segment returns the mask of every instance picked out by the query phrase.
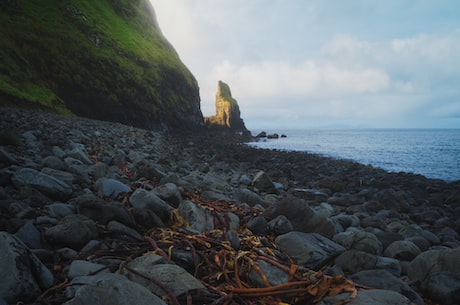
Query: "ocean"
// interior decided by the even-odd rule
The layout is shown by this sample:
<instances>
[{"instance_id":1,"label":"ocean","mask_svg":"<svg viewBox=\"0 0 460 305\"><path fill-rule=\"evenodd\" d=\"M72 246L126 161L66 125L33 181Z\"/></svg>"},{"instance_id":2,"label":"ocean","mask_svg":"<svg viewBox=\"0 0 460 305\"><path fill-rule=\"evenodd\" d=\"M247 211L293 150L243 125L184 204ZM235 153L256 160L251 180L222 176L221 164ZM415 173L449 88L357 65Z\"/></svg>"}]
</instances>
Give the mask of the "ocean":
<instances>
[{"instance_id":1,"label":"ocean","mask_svg":"<svg viewBox=\"0 0 460 305\"><path fill-rule=\"evenodd\" d=\"M277 133L286 135L286 138L272 139L262 139L257 142L252 142L248 145L262 148L292 151L303 151L339 159L346 159L386 170L392 172L406 172L424 175L429 178L440 179L448 182L460 180L460 129L316 129L307 129L303 130L266 130L267 134ZM259 133L253 131L253 136Z\"/></svg>"}]
</instances>

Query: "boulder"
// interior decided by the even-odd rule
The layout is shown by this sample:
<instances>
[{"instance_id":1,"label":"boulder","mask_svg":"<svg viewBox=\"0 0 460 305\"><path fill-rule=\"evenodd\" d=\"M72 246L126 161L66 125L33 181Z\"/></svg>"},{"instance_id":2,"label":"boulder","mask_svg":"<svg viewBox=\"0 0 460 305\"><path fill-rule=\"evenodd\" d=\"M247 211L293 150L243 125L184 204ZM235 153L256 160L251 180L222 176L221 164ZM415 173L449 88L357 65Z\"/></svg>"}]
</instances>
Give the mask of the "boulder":
<instances>
[{"instance_id":1,"label":"boulder","mask_svg":"<svg viewBox=\"0 0 460 305\"><path fill-rule=\"evenodd\" d=\"M257 216L253 218L247 223L247 228L255 235L262 235L266 234L267 230L267 222L265 218L261 216Z\"/></svg>"},{"instance_id":2,"label":"boulder","mask_svg":"<svg viewBox=\"0 0 460 305\"><path fill-rule=\"evenodd\" d=\"M266 279L271 286L281 285L288 282L288 273L285 271L263 260L258 260L255 262L260 269L266 277ZM261 276L259 272L254 269L256 268L251 268L249 274L249 278L254 287L260 287L268 287L267 286L264 280Z\"/></svg>"},{"instance_id":3,"label":"boulder","mask_svg":"<svg viewBox=\"0 0 460 305\"><path fill-rule=\"evenodd\" d=\"M307 201L293 197L289 197L273 204L264 211L263 215L272 219L279 215L285 216L292 224L295 231L310 233L318 233L330 239L335 235L335 227L333 222L327 218L314 212L308 205Z\"/></svg>"},{"instance_id":4,"label":"boulder","mask_svg":"<svg viewBox=\"0 0 460 305\"><path fill-rule=\"evenodd\" d=\"M422 298L408 285L406 283L389 272L385 270L366 270L358 272L350 276L349 279L356 283L369 287L379 289L391 290L400 293L406 297L414 303L418 305L423 305L424 303Z\"/></svg>"},{"instance_id":5,"label":"boulder","mask_svg":"<svg viewBox=\"0 0 460 305\"><path fill-rule=\"evenodd\" d=\"M203 232L210 231L214 229L214 218L211 211L188 200L184 200L179 206L179 213L185 220L189 224L189 228L197 232Z\"/></svg>"},{"instance_id":6,"label":"boulder","mask_svg":"<svg viewBox=\"0 0 460 305\"><path fill-rule=\"evenodd\" d=\"M453 305L460 304L460 275L445 271L443 272L438 272L430 274L426 279L422 282L421 287L425 294L431 299L441 304L446 305Z\"/></svg>"},{"instance_id":7,"label":"boulder","mask_svg":"<svg viewBox=\"0 0 460 305\"><path fill-rule=\"evenodd\" d=\"M165 286L177 296L192 290L198 290L207 291L204 285L198 280L190 274L184 269L176 265L162 263L164 259L156 255L152 256L151 254L138 257L127 264L128 268L124 268L123 271L127 278L145 287L155 294L161 296L165 295L165 293L161 288L150 281L146 278L151 278Z\"/></svg>"},{"instance_id":8,"label":"boulder","mask_svg":"<svg viewBox=\"0 0 460 305\"><path fill-rule=\"evenodd\" d=\"M148 209L154 212L158 216L159 216L162 221L166 223L170 221L171 213L173 208L169 205L152 191L148 191L138 187L130 197L129 200L134 209Z\"/></svg>"},{"instance_id":9,"label":"boulder","mask_svg":"<svg viewBox=\"0 0 460 305\"><path fill-rule=\"evenodd\" d=\"M99 273L105 273L110 272L108 268L104 265L87 261L81 260L74 260L70 265L68 273L68 278L72 279L76 277L89 275Z\"/></svg>"},{"instance_id":10,"label":"boulder","mask_svg":"<svg viewBox=\"0 0 460 305\"><path fill-rule=\"evenodd\" d=\"M421 253L421 251L418 246L416 246L413 242L406 240L398 240L400 241L395 241L388 246L385 250L384 252L384 256L391 257L400 260L406 261L410 261L414 258Z\"/></svg>"},{"instance_id":11,"label":"boulder","mask_svg":"<svg viewBox=\"0 0 460 305\"><path fill-rule=\"evenodd\" d=\"M340 233L335 236L334 240L349 250L352 249L363 251L371 254L380 255L382 252L383 248L381 243L375 235L369 232L359 231L348 231L346 232Z\"/></svg>"},{"instance_id":12,"label":"boulder","mask_svg":"<svg viewBox=\"0 0 460 305\"><path fill-rule=\"evenodd\" d=\"M77 214L78 215L69 215L60 220L58 224L47 229L45 236L46 240L55 245L62 246L66 246L71 248L78 249L91 240L98 238L98 231L95 222L86 216Z\"/></svg>"},{"instance_id":13,"label":"boulder","mask_svg":"<svg viewBox=\"0 0 460 305\"><path fill-rule=\"evenodd\" d=\"M430 274L441 272L450 272L457 275L460 275L460 247L453 249L436 249L430 250L423 252L413 259L409 265L407 270L409 278L416 283L420 283L426 279Z\"/></svg>"},{"instance_id":14,"label":"boulder","mask_svg":"<svg viewBox=\"0 0 460 305\"><path fill-rule=\"evenodd\" d=\"M128 193L132 190L128 186L119 181L115 179L109 178L101 178L97 180L95 184L95 188L97 191L98 196L102 197L106 197L115 198L119 195L123 193Z\"/></svg>"},{"instance_id":15,"label":"boulder","mask_svg":"<svg viewBox=\"0 0 460 305\"><path fill-rule=\"evenodd\" d=\"M124 305L128 304L147 305L168 305L164 301L144 287L119 275L109 274L102 277L94 277L94 280L88 279L81 280L80 278L77 278L71 283L76 285L77 289L74 296L71 300L64 303L64 305L84 305L88 304L109 305ZM78 281L84 282L80 284Z\"/></svg>"},{"instance_id":16,"label":"boulder","mask_svg":"<svg viewBox=\"0 0 460 305\"><path fill-rule=\"evenodd\" d=\"M53 198L65 200L69 198L72 193L72 187L63 181L59 180L54 177L40 172L34 169L28 168L23 168L14 172L11 178L11 180L16 187L19 188L26 186L36 189L44 194L49 196Z\"/></svg>"},{"instance_id":17,"label":"boulder","mask_svg":"<svg viewBox=\"0 0 460 305\"><path fill-rule=\"evenodd\" d=\"M19 239L30 249L39 249L42 247L41 240L41 235L40 231L36 228L32 220L28 220L15 234L15 236Z\"/></svg>"},{"instance_id":18,"label":"boulder","mask_svg":"<svg viewBox=\"0 0 460 305\"><path fill-rule=\"evenodd\" d=\"M182 197L179 190L175 184L173 183L166 183L155 188L154 191L159 197L172 206L177 208L182 201Z\"/></svg>"},{"instance_id":19,"label":"boulder","mask_svg":"<svg viewBox=\"0 0 460 305\"><path fill-rule=\"evenodd\" d=\"M263 171L259 171L255 176L252 181L252 185L260 192L271 193L276 193L276 189L273 183L268 175Z\"/></svg>"},{"instance_id":20,"label":"boulder","mask_svg":"<svg viewBox=\"0 0 460 305\"><path fill-rule=\"evenodd\" d=\"M401 272L401 267L399 261L393 258L383 257L371 254L366 252L355 250L349 250L344 252L339 256L335 259L335 263L342 268L343 271L347 273L353 274L357 272L365 270L378 269L383 269L398 277L400 276Z\"/></svg>"},{"instance_id":21,"label":"boulder","mask_svg":"<svg viewBox=\"0 0 460 305\"><path fill-rule=\"evenodd\" d=\"M285 252L298 264L318 271L321 267L346 250L345 248L321 235L316 233L306 233L293 231L283 235L278 236L275 240L275 243L279 246L281 250Z\"/></svg>"},{"instance_id":22,"label":"boulder","mask_svg":"<svg viewBox=\"0 0 460 305\"><path fill-rule=\"evenodd\" d=\"M6 232L0 232L0 287L0 296L6 301L13 304L25 302L32 302L37 297L46 289L52 286L54 281L53 276L49 270L41 262L19 239Z\"/></svg>"},{"instance_id":23,"label":"boulder","mask_svg":"<svg viewBox=\"0 0 460 305\"><path fill-rule=\"evenodd\" d=\"M279 235L285 234L290 232L294 230L292 223L284 216L280 215L275 218L271 220L267 223L267 227L269 231L278 236Z\"/></svg>"},{"instance_id":24,"label":"boulder","mask_svg":"<svg viewBox=\"0 0 460 305\"><path fill-rule=\"evenodd\" d=\"M79 213L86 216L99 223L106 224L111 221L114 220L118 221L127 225L131 225L135 223L134 222L131 215L125 205L121 203L117 202L107 202L96 196L92 194L85 194L71 200L72 203L76 206Z\"/></svg>"},{"instance_id":25,"label":"boulder","mask_svg":"<svg viewBox=\"0 0 460 305\"><path fill-rule=\"evenodd\" d=\"M368 304L377 305L413 305L413 302L401 294L397 292L390 290L377 289L373 290L360 290L355 298L350 302L346 302L347 305L370 305ZM343 301L348 300L349 294L340 294L333 297L327 297L317 304L319 305L342 304L346 303Z\"/></svg>"}]
</instances>

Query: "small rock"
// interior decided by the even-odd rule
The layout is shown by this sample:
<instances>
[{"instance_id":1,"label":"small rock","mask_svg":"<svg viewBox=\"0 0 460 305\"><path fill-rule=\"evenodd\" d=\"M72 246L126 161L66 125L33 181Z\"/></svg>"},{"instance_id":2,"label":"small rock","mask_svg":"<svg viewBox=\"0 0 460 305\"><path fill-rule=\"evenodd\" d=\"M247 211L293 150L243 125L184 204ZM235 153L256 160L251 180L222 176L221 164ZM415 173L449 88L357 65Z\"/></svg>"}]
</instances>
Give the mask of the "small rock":
<instances>
[{"instance_id":1,"label":"small rock","mask_svg":"<svg viewBox=\"0 0 460 305\"><path fill-rule=\"evenodd\" d=\"M182 197L179 190L175 184L173 183L166 183L155 188L154 191L158 196L172 206L177 208L182 201Z\"/></svg>"},{"instance_id":2,"label":"small rock","mask_svg":"<svg viewBox=\"0 0 460 305\"><path fill-rule=\"evenodd\" d=\"M131 228L126 226L123 224L113 220L109 222L107 228L110 233L115 233L118 235L123 235L129 237L128 240L132 240L133 239L137 241L143 241L143 236L140 234L135 230Z\"/></svg>"},{"instance_id":3,"label":"small rock","mask_svg":"<svg viewBox=\"0 0 460 305\"><path fill-rule=\"evenodd\" d=\"M38 230L34 225L32 220L28 220L15 234L15 236L19 239L30 249L38 249L42 247L41 242L41 234Z\"/></svg>"},{"instance_id":4,"label":"small rock","mask_svg":"<svg viewBox=\"0 0 460 305\"><path fill-rule=\"evenodd\" d=\"M276 188L275 188L273 183L269 177L265 172L261 171L255 175L255 176L251 184L261 192L270 193L276 193Z\"/></svg>"},{"instance_id":5,"label":"small rock","mask_svg":"<svg viewBox=\"0 0 460 305\"><path fill-rule=\"evenodd\" d=\"M46 168L49 168L57 170L65 171L67 167L65 163L59 158L55 156L46 156L42 161L42 166Z\"/></svg>"},{"instance_id":6,"label":"small rock","mask_svg":"<svg viewBox=\"0 0 460 305\"><path fill-rule=\"evenodd\" d=\"M265 275L268 282L273 286L284 284L288 282L288 273L285 271L263 260L258 260L255 262ZM255 287L267 287L264 280L261 277L260 273L253 268L252 267L249 273L249 278Z\"/></svg>"},{"instance_id":7,"label":"small rock","mask_svg":"<svg viewBox=\"0 0 460 305\"><path fill-rule=\"evenodd\" d=\"M247 224L247 228L255 235L261 235L266 234L267 230L267 222L265 218L261 216L259 216L252 218Z\"/></svg>"},{"instance_id":8,"label":"small rock","mask_svg":"<svg viewBox=\"0 0 460 305\"><path fill-rule=\"evenodd\" d=\"M383 257L371 254L366 252L355 250L349 250L344 252L339 256L335 259L335 263L342 268L343 271L349 273L353 274L360 271L366 270L379 269L383 269L398 277L400 276L401 272L401 267L399 261L393 258Z\"/></svg>"},{"instance_id":9,"label":"small rock","mask_svg":"<svg viewBox=\"0 0 460 305\"><path fill-rule=\"evenodd\" d=\"M356 232L344 232L337 235L343 235L339 242L334 236L334 240L349 250L352 249L358 250L377 255L381 255L383 248L381 243L375 235L369 232L358 231Z\"/></svg>"},{"instance_id":10,"label":"small rock","mask_svg":"<svg viewBox=\"0 0 460 305\"><path fill-rule=\"evenodd\" d=\"M347 305L370 305L368 304L377 305L413 305L412 301L411 301L401 294L397 292L390 290L374 289L376 290L360 290L355 298L350 302L346 302ZM327 305L341 303L349 298L349 294L340 294L333 297L326 297L317 305Z\"/></svg>"}]
</instances>

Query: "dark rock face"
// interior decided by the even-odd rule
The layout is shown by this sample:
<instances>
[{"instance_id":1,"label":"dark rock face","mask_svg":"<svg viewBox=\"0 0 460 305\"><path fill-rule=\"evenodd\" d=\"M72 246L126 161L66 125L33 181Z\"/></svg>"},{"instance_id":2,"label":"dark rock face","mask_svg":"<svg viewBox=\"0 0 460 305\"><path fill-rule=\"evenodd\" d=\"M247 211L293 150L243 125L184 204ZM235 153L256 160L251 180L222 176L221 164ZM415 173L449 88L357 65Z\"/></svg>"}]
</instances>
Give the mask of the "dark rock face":
<instances>
[{"instance_id":1,"label":"dark rock face","mask_svg":"<svg viewBox=\"0 0 460 305\"><path fill-rule=\"evenodd\" d=\"M225 82L219 81L218 86L218 90L216 94L216 116L205 117L205 125L208 127L215 128L228 129L236 131L243 131L247 132L243 119L241 118L240 111L237 101L232 97L231 93L230 88Z\"/></svg>"},{"instance_id":2,"label":"dark rock face","mask_svg":"<svg viewBox=\"0 0 460 305\"><path fill-rule=\"evenodd\" d=\"M92 2L78 1L56 3L50 0L43 1L39 4L21 0L1 3L0 22L3 26L0 36L2 43L1 55L4 66L5 81L0 87L0 106L36 109L121 123L132 126L158 130L171 129L193 129L203 126L203 117L200 108L199 88L196 79L180 60L174 49L162 34L156 20L152 5L149 0Z\"/></svg>"}]
</instances>

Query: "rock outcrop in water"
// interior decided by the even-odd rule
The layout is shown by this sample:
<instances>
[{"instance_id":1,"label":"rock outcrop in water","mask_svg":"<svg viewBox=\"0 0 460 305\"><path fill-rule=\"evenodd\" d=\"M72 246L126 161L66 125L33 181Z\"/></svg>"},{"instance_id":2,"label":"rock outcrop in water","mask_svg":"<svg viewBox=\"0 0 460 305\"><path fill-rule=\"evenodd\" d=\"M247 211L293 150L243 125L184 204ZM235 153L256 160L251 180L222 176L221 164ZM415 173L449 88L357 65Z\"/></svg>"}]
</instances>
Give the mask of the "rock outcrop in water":
<instances>
[{"instance_id":1,"label":"rock outcrop in water","mask_svg":"<svg viewBox=\"0 0 460 305\"><path fill-rule=\"evenodd\" d=\"M241 117L239 106L236 100L232 96L230 88L225 82L219 81L218 84L218 89L216 95L216 116L205 117L205 125L210 128L225 129L234 131L238 131L249 132L246 128L243 120Z\"/></svg>"}]
</instances>

